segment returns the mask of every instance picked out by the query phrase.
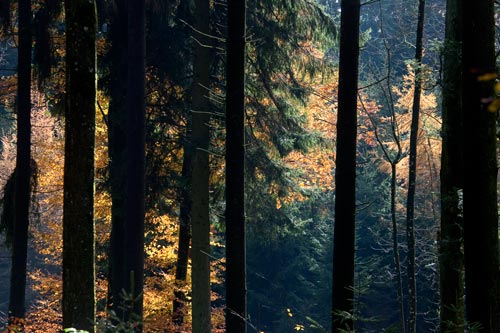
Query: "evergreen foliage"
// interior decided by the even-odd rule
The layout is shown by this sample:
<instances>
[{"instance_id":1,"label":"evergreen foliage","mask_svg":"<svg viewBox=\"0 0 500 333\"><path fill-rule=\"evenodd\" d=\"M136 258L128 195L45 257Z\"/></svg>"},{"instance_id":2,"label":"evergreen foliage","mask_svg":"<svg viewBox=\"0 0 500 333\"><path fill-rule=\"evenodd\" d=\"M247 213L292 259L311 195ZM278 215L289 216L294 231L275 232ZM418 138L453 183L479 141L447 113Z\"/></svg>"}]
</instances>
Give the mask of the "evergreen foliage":
<instances>
[{"instance_id":1,"label":"evergreen foliage","mask_svg":"<svg viewBox=\"0 0 500 333\"><path fill-rule=\"evenodd\" d=\"M5 31L9 28L11 20L10 18L11 12L11 0L5 0L0 3L0 23Z\"/></svg>"},{"instance_id":2,"label":"evergreen foliage","mask_svg":"<svg viewBox=\"0 0 500 333\"><path fill-rule=\"evenodd\" d=\"M56 23L62 10L62 1L56 0L46 0L41 6L35 14L33 20L33 34L34 44L33 53L34 73L37 79L38 85L41 88L44 82L50 78L51 72L55 62L54 55L54 49L53 36L50 35L54 33Z\"/></svg>"}]
</instances>

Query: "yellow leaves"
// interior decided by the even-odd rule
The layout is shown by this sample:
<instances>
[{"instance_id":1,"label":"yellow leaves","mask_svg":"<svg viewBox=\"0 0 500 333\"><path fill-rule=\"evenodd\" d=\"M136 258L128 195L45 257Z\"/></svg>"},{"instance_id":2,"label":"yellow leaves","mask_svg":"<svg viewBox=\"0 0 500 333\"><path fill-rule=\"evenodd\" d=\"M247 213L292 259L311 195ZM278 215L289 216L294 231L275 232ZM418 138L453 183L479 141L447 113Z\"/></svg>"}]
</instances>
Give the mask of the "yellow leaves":
<instances>
[{"instance_id":1,"label":"yellow leaves","mask_svg":"<svg viewBox=\"0 0 500 333\"><path fill-rule=\"evenodd\" d=\"M413 103L414 87L414 76L411 74L403 75L403 83L401 87L393 87L392 90L398 97L396 104L396 106L402 110L411 111ZM436 109L437 105L436 96L430 92L426 94L424 90L421 95L420 108L423 111ZM412 73L411 65L407 65L408 73Z\"/></svg>"},{"instance_id":2,"label":"yellow leaves","mask_svg":"<svg viewBox=\"0 0 500 333\"><path fill-rule=\"evenodd\" d=\"M496 73L485 73L483 74L478 76L477 79L478 82L483 82L495 80L497 77Z\"/></svg>"},{"instance_id":3,"label":"yellow leaves","mask_svg":"<svg viewBox=\"0 0 500 333\"><path fill-rule=\"evenodd\" d=\"M301 324L297 323L296 322L293 329L296 331L303 331L305 330L305 326ZM293 317L293 314L290 309L291 308L287 308L286 310L287 316L291 318Z\"/></svg>"},{"instance_id":4,"label":"yellow leaves","mask_svg":"<svg viewBox=\"0 0 500 333\"><path fill-rule=\"evenodd\" d=\"M500 110L500 98L494 98L488 105L487 110L492 113L494 113Z\"/></svg>"}]
</instances>

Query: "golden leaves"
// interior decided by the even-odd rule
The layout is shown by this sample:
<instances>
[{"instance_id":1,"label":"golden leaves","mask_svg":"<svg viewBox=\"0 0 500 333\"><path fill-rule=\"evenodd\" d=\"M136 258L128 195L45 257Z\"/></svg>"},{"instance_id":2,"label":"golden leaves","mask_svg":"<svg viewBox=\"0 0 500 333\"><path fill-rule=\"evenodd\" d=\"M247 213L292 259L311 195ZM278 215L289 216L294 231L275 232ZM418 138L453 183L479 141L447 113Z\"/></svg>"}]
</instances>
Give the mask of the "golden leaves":
<instances>
[{"instance_id":1,"label":"golden leaves","mask_svg":"<svg viewBox=\"0 0 500 333\"><path fill-rule=\"evenodd\" d=\"M483 82L495 80L497 77L496 73L485 73L483 74L482 74L477 77L477 81L479 82Z\"/></svg>"}]
</instances>

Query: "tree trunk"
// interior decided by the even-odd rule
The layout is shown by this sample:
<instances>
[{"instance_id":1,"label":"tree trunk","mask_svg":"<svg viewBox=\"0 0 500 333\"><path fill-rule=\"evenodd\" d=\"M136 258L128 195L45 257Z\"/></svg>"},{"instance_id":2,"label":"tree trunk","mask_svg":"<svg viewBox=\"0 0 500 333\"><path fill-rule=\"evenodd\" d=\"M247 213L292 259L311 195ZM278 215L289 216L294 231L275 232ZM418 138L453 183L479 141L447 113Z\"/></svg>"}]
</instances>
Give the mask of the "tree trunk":
<instances>
[{"instance_id":1,"label":"tree trunk","mask_svg":"<svg viewBox=\"0 0 500 333\"><path fill-rule=\"evenodd\" d=\"M446 15L446 31L444 49L442 102L442 137L441 174L441 227L439 239L440 287L440 324L441 332L458 333L464 333L464 295L463 266L462 237L463 223L461 205L459 195L463 187L462 125L461 74L461 6L461 0L447 0Z\"/></svg>"},{"instance_id":2,"label":"tree trunk","mask_svg":"<svg viewBox=\"0 0 500 333\"><path fill-rule=\"evenodd\" d=\"M127 164L126 155L127 125L126 101L127 93L127 34L122 33L127 30L127 0L117 0L115 4L111 25L111 42L110 59L111 73L109 110L108 112L109 172L111 187L111 225L108 286L109 293L108 306L115 314L117 318L123 319L123 301L122 292L125 288L125 276L124 263L125 239L126 193L126 168Z\"/></svg>"},{"instance_id":3,"label":"tree trunk","mask_svg":"<svg viewBox=\"0 0 500 333\"><path fill-rule=\"evenodd\" d=\"M419 130L419 125L420 105L422 86L421 70L422 54L423 45L422 45L424 25L425 9L425 0L419 0L417 24L415 63L415 70L414 91L412 111L412 118L410 136L409 161L409 180L407 200L406 233L407 238L408 256L407 272L408 280L408 333L416 333L417 305L416 269L415 256L416 256L415 249L414 214L416 183L417 155L417 149Z\"/></svg>"},{"instance_id":4,"label":"tree trunk","mask_svg":"<svg viewBox=\"0 0 500 333\"><path fill-rule=\"evenodd\" d=\"M127 34L123 33L127 28L127 0L116 0L110 30L111 45L110 54L110 98L108 116L109 168L112 206L111 221L112 228L110 238L110 248L108 286L109 293L108 306L115 314L117 319L123 319L123 303L122 292L125 288L124 279L124 262L125 244L124 227L126 212L126 155L127 123L126 110L127 82Z\"/></svg>"},{"instance_id":5,"label":"tree trunk","mask_svg":"<svg viewBox=\"0 0 500 333\"><path fill-rule=\"evenodd\" d=\"M405 311L404 304L404 298L402 276L401 263L400 259L398 235L398 229L396 212L397 170L397 165L400 161L401 150L399 150L398 157L391 161L390 160L391 168L391 215L392 227L393 249L393 254L396 271L397 287L397 296L399 309L400 325L400 332L405 333L406 331Z\"/></svg>"},{"instance_id":6,"label":"tree trunk","mask_svg":"<svg viewBox=\"0 0 500 333\"><path fill-rule=\"evenodd\" d=\"M185 142L184 149L182 172L182 182L179 191L180 206L178 246L178 252L176 266L176 276L175 274L176 284L175 297L173 303L173 320L176 325L182 325L184 322L184 317L187 312L186 301L186 296L183 290L186 284L188 264L189 254L189 248L191 237L191 176L192 150L190 142ZM186 141L190 140L191 130L189 120L186 131Z\"/></svg>"},{"instance_id":7,"label":"tree trunk","mask_svg":"<svg viewBox=\"0 0 500 333\"><path fill-rule=\"evenodd\" d=\"M355 245L355 194L357 115L358 72L359 52L359 34L360 0L341 0L341 21L339 67L338 115L337 124L337 151L335 181L336 188L333 263L332 327L333 332L350 331L354 328L352 317L345 314L353 314L353 300Z\"/></svg>"},{"instance_id":8,"label":"tree trunk","mask_svg":"<svg viewBox=\"0 0 500 333\"><path fill-rule=\"evenodd\" d=\"M130 303L126 308L126 319L132 322L136 322L135 332L142 332L143 312L144 251L145 188L145 5L144 0L128 1L128 26L127 33L128 37L127 60L128 69L127 76L127 169L126 198L125 237L126 250L125 255L125 290L130 299Z\"/></svg>"},{"instance_id":9,"label":"tree trunk","mask_svg":"<svg viewBox=\"0 0 500 333\"><path fill-rule=\"evenodd\" d=\"M245 333L247 317L246 300L246 270L245 227L245 202L244 198L245 182L244 160L245 156L245 56L246 34L246 0L233 0L228 2L228 26L226 75L227 79L226 96L226 155L225 159L226 167L226 210L225 214L226 232L226 333Z\"/></svg>"},{"instance_id":10,"label":"tree trunk","mask_svg":"<svg viewBox=\"0 0 500 333\"><path fill-rule=\"evenodd\" d=\"M210 139L209 128L209 103L207 87L210 83L210 52L207 46L209 42L207 37L209 33L209 0L196 0L194 20L195 20L196 38L199 42L195 42L195 49L193 67L194 79L192 89L192 142L193 148L192 181L192 208L191 212L192 234L192 317L193 333L209 333L211 329L210 270L210 231L209 208L209 156L208 152Z\"/></svg>"},{"instance_id":11,"label":"tree trunk","mask_svg":"<svg viewBox=\"0 0 500 333\"><path fill-rule=\"evenodd\" d=\"M492 0L473 1L463 1L463 42L462 46L463 64L463 128L464 158L464 179L463 202L465 268L466 316L468 323L472 325L477 324L481 326L478 332L500 332L500 316L498 284L499 275L498 238L496 135L496 112L490 112L488 102L494 94L493 89L494 80L487 77L495 74L494 9Z\"/></svg>"},{"instance_id":12,"label":"tree trunk","mask_svg":"<svg viewBox=\"0 0 500 333\"><path fill-rule=\"evenodd\" d=\"M94 332L95 318L95 258L93 207L94 195L94 159L96 84L96 50L95 46L96 26L96 9L94 1L73 1L65 1L66 35L66 75L65 136L64 193L63 239L63 326L67 328L72 327Z\"/></svg>"},{"instance_id":13,"label":"tree trunk","mask_svg":"<svg viewBox=\"0 0 500 333\"><path fill-rule=\"evenodd\" d=\"M30 113L31 109L31 2L27 0L19 0L18 5L19 21L18 75L17 98L17 149L14 190L14 221L12 247L12 258L9 305L9 324L18 326L18 330L24 332L25 304L26 274L29 216L30 194L30 181L31 127Z\"/></svg>"}]
</instances>

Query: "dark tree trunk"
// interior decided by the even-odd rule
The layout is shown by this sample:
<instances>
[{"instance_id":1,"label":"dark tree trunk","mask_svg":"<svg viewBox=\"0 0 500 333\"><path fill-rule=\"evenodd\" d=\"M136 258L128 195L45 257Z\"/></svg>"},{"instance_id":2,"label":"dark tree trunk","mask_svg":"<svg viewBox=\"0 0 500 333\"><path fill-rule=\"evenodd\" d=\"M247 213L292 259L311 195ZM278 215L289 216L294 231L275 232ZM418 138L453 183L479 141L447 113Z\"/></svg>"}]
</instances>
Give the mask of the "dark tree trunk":
<instances>
[{"instance_id":1,"label":"dark tree trunk","mask_svg":"<svg viewBox=\"0 0 500 333\"><path fill-rule=\"evenodd\" d=\"M127 33L128 37L127 62L128 66L127 79L127 119L128 123L127 140L127 170L126 197L125 240L126 247L125 256L125 288L127 295L131 297L131 302L127 307L127 313L126 317L129 321L138 322L134 332L142 332L143 310L144 250L145 187L145 5L144 0L128 1L128 26Z\"/></svg>"},{"instance_id":2,"label":"dark tree trunk","mask_svg":"<svg viewBox=\"0 0 500 333\"><path fill-rule=\"evenodd\" d=\"M200 42L195 42L193 69L194 79L192 89L192 142L193 148L192 181L192 208L191 212L192 232L192 317L193 333L209 333L211 329L210 273L210 231L209 208L209 156L208 152L210 139L209 130L209 106L208 92L210 69L210 60L209 41L207 37L209 33L209 0L196 0L194 17L196 33L195 38Z\"/></svg>"},{"instance_id":3,"label":"dark tree trunk","mask_svg":"<svg viewBox=\"0 0 500 333\"><path fill-rule=\"evenodd\" d=\"M228 2L228 20L227 61L226 74L227 78L226 99L226 208L225 216L226 230L226 333L245 333L247 316L246 305L246 260L245 237L245 206L244 202L245 176L244 168L245 146L245 56L246 34L246 0L233 0Z\"/></svg>"},{"instance_id":4,"label":"dark tree trunk","mask_svg":"<svg viewBox=\"0 0 500 333\"><path fill-rule=\"evenodd\" d=\"M25 319L25 299L28 229L29 225L30 183L31 125L30 117L31 105L31 2L27 0L19 0L18 5L19 21L18 75L17 98L17 151L14 190L14 221L12 245L12 258L9 305L9 324L16 324L16 319ZM18 331L24 331L23 321L17 320Z\"/></svg>"},{"instance_id":5,"label":"dark tree trunk","mask_svg":"<svg viewBox=\"0 0 500 333\"><path fill-rule=\"evenodd\" d=\"M93 211L94 193L94 159L96 84L96 50L95 46L96 26L96 9L94 1L74 1L65 1L66 35L66 79L65 136L64 193L63 239L63 324L65 328L72 327L94 332L95 314L95 256Z\"/></svg>"},{"instance_id":6,"label":"dark tree trunk","mask_svg":"<svg viewBox=\"0 0 500 333\"><path fill-rule=\"evenodd\" d=\"M178 250L176 266L176 276L175 274L176 284L175 297L173 303L173 320L176 325L182 325L184 322L184 317L187 312L186 301L186 296L183 290L186 284L188 264L191 227L191 176L192 150L190 142L184 143L184 150L182 172L182 182L179 191L180 206L178 246ZM190 122L188 122L186 133L186 141L190 140Z\"/></svg>"},{"instance_id":7,"label":"dark tree trunk","mask_svg":"<svg viewBox=\"0 0 500 333\"><path fill-rule=\"evenodd\" d=\"M402 275L401 263L399 249L399 243L397 219L396 211L397 179L397 165L400 160L401 150L399 150L398 157L390 161L391 167L391 217L392 227L393 249L393 256L396 270L397 288L397 297L399 309L400 329L400 333L405 333L406 331L405 311L404 304L404 299Z\"/></svg>"},{"instance_id":8,"label":"dark tree trunk","mask_svg":"<svg viewBox=\"0 0 500 333\"><path fill-rule=\"evenodd\" d=\"M494 95L493 88L494 79L488 79L488 74L494 76L496 69L495 65L494 18L493 0L483 0L481 1L463 1L463 50L463 128L464 158L464 180L463 201L466 306L466 317L469 324L478 324L482 327L477 332L500 332L500 316L498 282L499 277L497 187L496 134L496 112L488 111L488 100Z\"/></svg>"},{"instance_id":9,"label":"dark tree trunk","mask_svg":"<svg viewBox=\"0 0 500 333\"><path fill-rule=\"evenodd\" d=\"M463 243L463 221L459 194L463 188L462 124L462 106L461 91L462 87L461 62L461 12L462 2L458 0L447 0L446 13L446 31L444 49L442 102L442 137L441 174L441 227L439 240L440 284L440 324L441 332L458 333L464 333L464 308L463 253L461 248Z\"/></svg>"},{"instance_id":10,"label":"dark tree trunk","mask_svg":"<svg viewBox=\"0 0 500 333\"><path fill-rule=\"evenodd\" d=\"M417 149L419 129L420 104L422 87L421 68L422 57L425 8L425 0L419 0L417 24L415 63L415 70L414 91L412 111L412 118L410 136L409 163L409 182L407 199L406 234L407 238L408 256L407 272L408 280L408 333L416 333L417 303L417 299L415 251L415 234L414 227L415 217L414 217L416 182L417 158Z\"/></svg>"},{"instance_id":11,"label":"dark tree trunk","mask_svg":"<svg viewBox=\"0 0 500 333\"><path fill-rule=\"evenodd\" d=\"M341 21L340 44L337 134L335 185L336 189L333 264L332 326L333 332L349 331L353 329L353 321L351 317L345 317L345 313L353 314L353 300L355 245L355 195L357 110L359 43L360 0L341 0Z\"/></svg>"},{"instance_id":12,"label":"dark tree trunk","mask_svg":"<svg viewBox=\"0 0 500 333\"><path fill-rule=\"evenodd\" d=\"M108 302L109 310L113 311L117 318L123 319L123 304L122 291L125 290L124 275L125 232L124 227L126 212L126 163L127 118L126 109L127 83L127 36L125 32L127 28L127 0L117 0L115 3L110 30L111 45L110 56L110 97L108 119L109 163L112 207L111 220L110 251L108 285L109 295Z\"/></svg>"}]
</instances>

